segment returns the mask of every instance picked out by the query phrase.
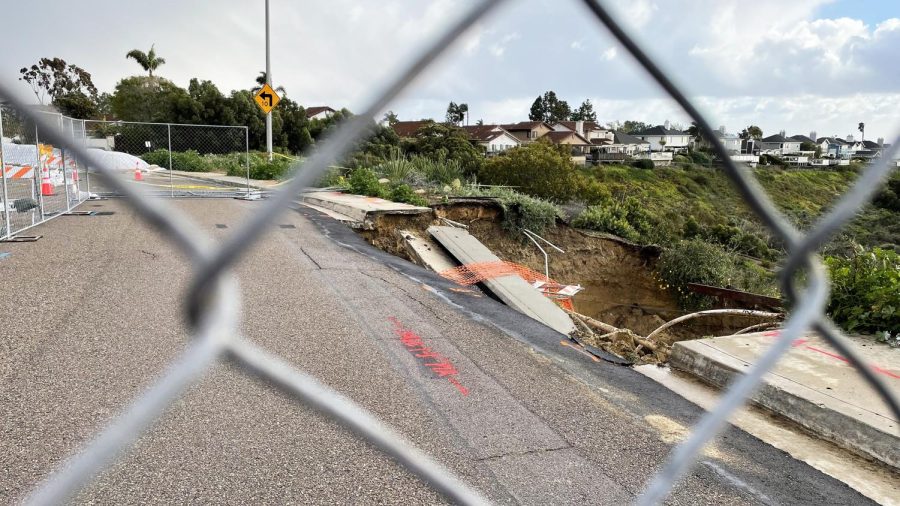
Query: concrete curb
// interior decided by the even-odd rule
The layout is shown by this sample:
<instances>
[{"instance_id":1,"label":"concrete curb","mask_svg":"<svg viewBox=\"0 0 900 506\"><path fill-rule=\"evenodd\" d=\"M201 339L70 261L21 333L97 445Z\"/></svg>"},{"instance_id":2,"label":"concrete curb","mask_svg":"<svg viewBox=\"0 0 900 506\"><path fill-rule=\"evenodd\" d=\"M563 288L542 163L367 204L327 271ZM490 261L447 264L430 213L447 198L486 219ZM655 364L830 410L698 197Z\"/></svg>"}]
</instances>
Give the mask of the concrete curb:
<instances>
[{"instance_id":1,"label":"concrete curb","mask_svg":"<svg viewBox=\"0 0 900 506\"><path fill-rule=\"evenodd\" d=\"M869 459L874 459L900 470L900 437L863 421L857 415L858 408L784 377L770 373L766 375L762 384L752 398L757 404L791 420L818 436L831 441L848 450ZM669 363L671 367L688 372L717 387L724 387L734 381L742 371L750 367L750 363L721 351L701 340L677 342L673 347Z\"/></svg>"}]
</instances>

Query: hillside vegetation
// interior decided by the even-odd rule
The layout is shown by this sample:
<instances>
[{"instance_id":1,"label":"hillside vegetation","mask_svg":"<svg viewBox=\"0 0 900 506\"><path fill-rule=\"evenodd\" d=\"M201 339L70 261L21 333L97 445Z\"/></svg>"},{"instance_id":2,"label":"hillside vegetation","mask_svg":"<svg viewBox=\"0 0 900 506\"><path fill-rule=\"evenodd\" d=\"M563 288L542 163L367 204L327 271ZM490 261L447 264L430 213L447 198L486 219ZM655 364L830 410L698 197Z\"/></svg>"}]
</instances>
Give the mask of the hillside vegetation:
<instances>
[{"instance_id":1,"label":"hillside vegetation","mask_svg":"<svg viewBox=\"0 0 900 506\"><path fill-rule=\"evenodd\" d=\"M758 221L722 171L694 167L689 169L661 167L649 170L620 166L605 166L586 169L587 173L610 191L613 203L627 201L630 197L640 203L640 220L648 220L653 224L639 240L668 244L683 238L701 237L747 255L773 260L778 256L780 245ZM767 167L755 169L756 177L778 207L796 226L807 228L832 205L849 187L859 174L855 169L835 170L784 169ZM897 249L900 242L900 210L881 205L870 205L827 247L829 253L850 253L854 242L864 246Z\"/></svg>"}]
</instances>

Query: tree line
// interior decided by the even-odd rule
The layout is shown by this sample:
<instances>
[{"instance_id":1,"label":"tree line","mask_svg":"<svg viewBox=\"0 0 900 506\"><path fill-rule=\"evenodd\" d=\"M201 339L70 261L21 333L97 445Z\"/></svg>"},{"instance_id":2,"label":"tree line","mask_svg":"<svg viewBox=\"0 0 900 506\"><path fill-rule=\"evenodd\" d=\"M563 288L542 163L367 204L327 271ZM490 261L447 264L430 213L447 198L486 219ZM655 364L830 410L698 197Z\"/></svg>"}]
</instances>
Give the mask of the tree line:
<instances>
[{"instance_id":1,"label":"tree line","mask_svg":"<svg viewBox=\"0 0 900 506\"><path fill-rule=\"evenodd\" d=\"M127 52L126 58L136 61L147 75L125 77L118 82L112 93L100 93L93 83L89 72L60 58L41 58L36 64L20 69L20 80L30 85L40 105L51 105L65 115L81 119L111 120L120 121L248 126L249 144L251 150L265 149L265 116L254 102L254 94L266 80L265 71L256 77L256 86L224 94L212 81L193 78L184 89L154 72L165 63L152 46L147 53L136 49ZM301 153L353 114L344 108L325 120L309 120L303 106L287 97L283 87L277 87L283 98L272 114L273 132L273 146L278 152Z\"/></svg>"}]
</instances>

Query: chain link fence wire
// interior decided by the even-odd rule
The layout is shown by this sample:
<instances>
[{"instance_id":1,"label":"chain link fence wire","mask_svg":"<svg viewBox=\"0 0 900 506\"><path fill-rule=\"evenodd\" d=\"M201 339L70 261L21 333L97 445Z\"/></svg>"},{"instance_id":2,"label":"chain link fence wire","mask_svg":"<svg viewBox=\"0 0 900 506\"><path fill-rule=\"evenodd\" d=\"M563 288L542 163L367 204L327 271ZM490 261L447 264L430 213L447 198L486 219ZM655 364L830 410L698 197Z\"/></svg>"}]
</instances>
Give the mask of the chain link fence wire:
<instances>
[{"instance_id":1,"label":"chain link fence wire","mask_svg":"<svg viewBox=\"0 0 900 506\"><path fill-rule=\"evenodd\" d=\"M244 126L230 126L114 121L86 120L84 124L87 146L117 154L113 159L121 179L144 185L149 194L158 196L211 197L245 196L252 191L250 185L251 158L248 141L248 128ZM114 191L102 185L95 188L98 193L108 195L119 195ZM203 177L209 173L218 173L216 178Z\"/></svg>"},{"instance_id":2,"label":"chain link fence wire","mask_svg":"<svg viewBox=\"0 0 900 506\"><path fill-rule=\"evenodd\" d=\"M309 406L314 407L386 453L452 501L467 504L483 504L487 500L444 467L432 460L355 403L237 335L240 301L231 266L261 234L265 224L292 202L298 192L321 174L367 132L365 118L373 118L470 27L503 1L489 0L475 4L392 81L361 115L346 123L308 159L295 165L294 178L218 248L213 248L208 237L143 188L115 176L115 168L93 150L88 150L47 119L27 109L6 83L0 81L0 97L10 100L23 124L17 135L28 136L30 121L54 143L97 170L110 190L125 196L140 215L178 246L195 265L192 287L185 302L194 340L161 378L89 444L34 490L28 501L33 504L57 504L71 497L139 436L181 392L221 358ZM723 162L723 169L756 214L785 244L789 256L781 272L782 288L793 304L780 338L751 369L726 390L718 406L700 420L688 439L675 448L669 460L641 496L638 504L658 504L691 466L704 445L722 429L731 413L745 403L764 376L802 332L817 330L842 353L879 393L899 419L900 405L883 384L844 343L844 338L823 312L828 296L828 280L814 252L866 203L891 170L900 140L894 142L879 161L869 165L849 192L804 236L778 212L748 169L733 162L713 134L709 121L596 0L581 1L696 123ZM801 271L807 280L799 287L796 281Z\"/></svg>"}]
</instances>

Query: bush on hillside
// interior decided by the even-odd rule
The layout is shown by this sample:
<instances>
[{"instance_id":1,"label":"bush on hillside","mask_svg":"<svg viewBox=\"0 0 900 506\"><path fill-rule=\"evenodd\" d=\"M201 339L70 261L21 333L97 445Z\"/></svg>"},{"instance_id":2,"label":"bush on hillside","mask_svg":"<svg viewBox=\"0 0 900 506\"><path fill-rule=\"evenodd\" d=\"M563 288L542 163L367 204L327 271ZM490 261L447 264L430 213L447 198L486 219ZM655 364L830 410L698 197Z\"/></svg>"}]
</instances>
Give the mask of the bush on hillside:
<instances>
[{"instance_id":1,"label":"bush on hillside","mask_svg":"<svg viewBox=\"0 0 900 506\"><path fill-rule=\"evenodd\" d=\"M528 145L511 149L486 161L479 173L479 181L486 184L510 186L515 187L519 192L536 197L557 202L568 202L578 195L578 179L575 166L566 150L546 142L539 141Z\"/></svg>"},{"instance_id":2,"label":"bush on hillside","mask_svg":"<svg viewBox=\"0 0 900 506\"><path fill-rule=\"evenodd\" d=\"M647 170L651 170L655 166L653 161L649 159L642 159L644 158L632 161L632 166L636 168Z\"/></svg>"},{"instance_id":3,"label":"bush on hillside","mask_svg":"<svg viewBox=\"0 0 900 506\"><path fill-rule=\"evenodd\" d=\"M379 178L373 170L366 168L359 168L352 171L348 180L349 191L355 194L383 198L387 199L389 195L387 188L378 181Z\"/></svg>"},{"instance_id":4,"label":"bush on hillside","mask_svg":"<svg viewBox=\"0 0 900 506\"><path fill-rule=\"evenodd\" d=\"M711 156L705 152L699 151L691 151L689 156L692 162L696 164L703 165L707 166L711 164L712 160Z\"/></svg>"},{"instance_id":5,"label":"bush on hillside","mask_svg":"<svg viewBox=\"0 0 900 506\"><path fill-rule=\"evenodd\" d=\"M651 228L650 221L636 199L630 197L622 201L612 201L603 205L588 206L572 223L574 227L610 233L634 242L642 241Z\"/></svg>"},{"instance_id":6,"label":"bush on hillside","mask_svg":"<svg viewBox=\"0 0 900 506\"><path fill-rule=\"evenodd\" d=\"M390 201L405 203L418 206L428 206L428 201L421 196L415 193L409 185L404 184L400 184L393 187L390 193Z\"/></svg>"},{"instance_id":7,"label":"bush on hillside","mask_svg":"<svg viewBox=\"0 0 900 506\"><path fill-rule=\"evenodd\" d=\"M686 288L688 283L697 283L723 287L731 285L736 273L736 264L734 256L726 251L720 246L698 239L691 239L678 242L663 252L657 265L658 273L668 288L675 294L684 309L705 309L713 306L715 299L694 293Z\"/></svg>"},{"instance_id":8,"label":"bush on hillside","mask_svg":"<svg viewBox=\"0 0 900 506\"><path fill-rule=\"evenodd\" d=\"M557 219L562 216L562 210L554 203L523 194L508 188L480 188L464 187L459 193L464 196L494 197L500 204L504 212L502 225L506 230L517 232L522 229L528 229L539 234L549 227L555 226Z\"/></svg>"},{"instance_id":9,"label":"bush on hillside","mask_svg":"<svg viewBox=\"0 0 900 506\"><path fill-rule=\"evenodd\" d=\"M827 257L826 262L832 282L831 296L827 311L833 320L849 332L868 332L877 334L884 340L890 335L895 339L900 331L900 255L892 251L874 248L870 250L859 249L850 257Z\"/></svg>"}]
</instances>

